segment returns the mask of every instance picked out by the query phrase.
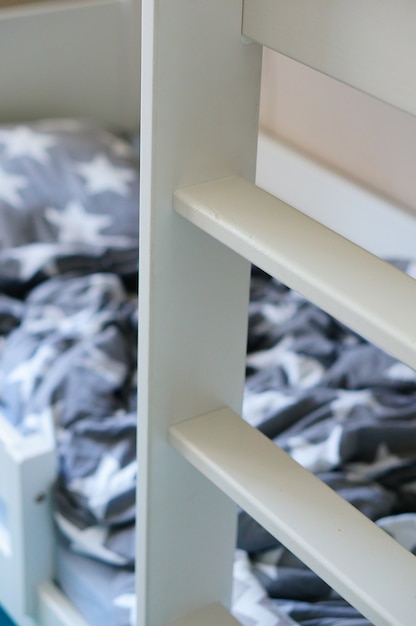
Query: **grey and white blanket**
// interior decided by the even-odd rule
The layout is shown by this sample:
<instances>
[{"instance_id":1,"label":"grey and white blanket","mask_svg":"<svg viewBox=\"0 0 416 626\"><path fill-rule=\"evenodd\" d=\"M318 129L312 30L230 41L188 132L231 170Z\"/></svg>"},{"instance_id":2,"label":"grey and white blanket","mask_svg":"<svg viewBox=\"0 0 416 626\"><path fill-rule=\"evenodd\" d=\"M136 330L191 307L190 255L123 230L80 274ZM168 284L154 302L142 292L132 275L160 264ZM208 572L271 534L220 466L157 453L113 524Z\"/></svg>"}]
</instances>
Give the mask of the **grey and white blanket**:
<instances>
[{"instance_id":1,"label":"grey and white blanket","mask_svg":"<svg viewBox=\"0 0 416 626\"><path fill-rule=\"evenodd\" d=\"M45 422L54 421L56 431L58 476L55 492L57 524L65 541L73 550L125 569L131 578L134 555L133 539L136 462L137 269L138 265L139 181L138 156L129 142L93 123L73 120L49 120L29 124L0 126L0 411L24 435L41 430ZM115 603L113 624L126 622L126 609L122 602L119 609Z\"/></svg>"},{"instance_id":2,"label":"grey and white blanket","mask_svg":"<svg viewBox=\"0 0 416 626\"><path fill-rule=\"evenodd\" d=\"M85 272L109 271L124 275L137 270L138 226L138 159L130 144L104 129L89 122L70 120L50 120L24 125L0 126L0 291L20 295L40 281L51 276L72 271Z\"/></svg>"},{"instance_id":3,"label":"grey and white blanket","mask_svg":"<svg viewBox=\"0 0 416 626\"><path fill-rule=\"evenodd\" d=\"M138 163L128 144L100 128L72 122L42 122L28 127L0 127L0 218L3 230L0 248L0 409L23 434L42 427L43 420L53 418L57 432L58 478L55 486L56 520L62 544L79 558L106 569L106 618L111 626L135 625L134 550L136 459L136 404ZM416 373L373 346L260 270L252 270L244 418L414 552L416 543ZM361 626L369 623L246 514L241 511L235 565L233 611L244 626ZM90 623L106 624L85 609Z\"/></svg>"}]
</instances>

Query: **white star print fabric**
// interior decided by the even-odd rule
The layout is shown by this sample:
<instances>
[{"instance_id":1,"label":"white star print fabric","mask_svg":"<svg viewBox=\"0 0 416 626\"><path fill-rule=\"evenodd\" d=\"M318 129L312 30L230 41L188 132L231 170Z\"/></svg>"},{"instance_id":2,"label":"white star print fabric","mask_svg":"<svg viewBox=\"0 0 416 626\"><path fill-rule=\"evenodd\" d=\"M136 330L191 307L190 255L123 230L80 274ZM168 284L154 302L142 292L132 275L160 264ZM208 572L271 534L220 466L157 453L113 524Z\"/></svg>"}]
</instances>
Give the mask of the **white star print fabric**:
<instances>
[{"instance_id":1,"label":"white star print fabric","mask_svg":"<svg viewBox=\"0 0 416 626\"><path fill-rule=\"evenodd\" d=\"M48 276L70 271L115 271L120 274L136 273L138 249L139 173L137 156L130 144L96 125L72 120L54 120L15 126L0 126L0 287L6 289L16 285L32 285Z\"/></svg>"},{"instance_id":2,"label":"white star print fabric","mask_svg":"<svg viewBox=\"0 0 416 626\"><path fill-rule=\"evenodd\" d=\"M100 274L58 276L44 281L32 289L24 302L8 296L0 296L0 329L3 339L0 349L0 411L23 435L41 431L46 420L55 424L58 462L58 479L55 488L57 523L62 533L77 551L89 554L106 563L131 568L134 560L134 534L136 467L136 431L137 293L127 291L118 276L109 272Z\"/></svg>"}]
</instances>

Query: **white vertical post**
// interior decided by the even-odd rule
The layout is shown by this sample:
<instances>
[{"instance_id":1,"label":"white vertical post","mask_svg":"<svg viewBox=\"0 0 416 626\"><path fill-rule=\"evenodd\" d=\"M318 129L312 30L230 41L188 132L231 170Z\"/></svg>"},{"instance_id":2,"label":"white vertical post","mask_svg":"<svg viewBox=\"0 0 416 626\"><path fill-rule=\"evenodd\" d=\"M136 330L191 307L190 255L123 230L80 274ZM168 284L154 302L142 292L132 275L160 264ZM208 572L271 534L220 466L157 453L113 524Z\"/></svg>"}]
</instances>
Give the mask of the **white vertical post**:
<instances>
[{"instance_id":1,"label":"white vertical post","mask_svg":"<svg viewBox=\"0 0 416 626\"><path fill-rule=\"evenodd\" d=\"M241 36L242 0L143 0L141 159L141 231L140 250L138 480L137 548L138 622L139 626L161 626L215 600L229 604L236 518L235 505L175 452L166 441L169 425L226 404L240 411L244 377L249 276L250 264L173 213L172 194L179 187L235 173L254 180L261 56L260 46L243 43Z\"/></svg>"},{"instance_id":2,"label":"white vertical post","mask_svg":"<svg viewBox=\"0 0 416 626\"><path fill-rule=\"evenodd\" d=\"M46 580L50 580L53 574L53 553L54 545L50 493L53 481L56 475L56 451L51 431L24 437L20 436L1 415L0 417L0 466L2 470L0 477L0 504L2 511L0 518L0 603L16 622L20 626L34 626L38 607L38 585Z\"/></svg>"}]
</instances>

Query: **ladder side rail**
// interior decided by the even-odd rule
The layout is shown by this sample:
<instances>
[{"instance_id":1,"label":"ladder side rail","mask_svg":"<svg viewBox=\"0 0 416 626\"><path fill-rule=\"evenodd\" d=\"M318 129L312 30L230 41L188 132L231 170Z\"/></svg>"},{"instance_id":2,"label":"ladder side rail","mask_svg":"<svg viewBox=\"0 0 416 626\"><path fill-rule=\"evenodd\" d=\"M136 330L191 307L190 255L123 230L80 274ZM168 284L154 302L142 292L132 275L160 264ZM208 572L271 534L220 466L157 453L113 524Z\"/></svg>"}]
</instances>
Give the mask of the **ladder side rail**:
<instances>
[{"instance_id":1,"label":"ladder side rail","mask_svg":"<svg viewBox=\"0 0 416 626\"><path fill-rule=\"evenodd\" d=\"M137 556L138 625L162 626L214 602L229 604L236 523L236 505L176 453L168 443L168 427L177 421L226 404L239 411L243 393L250 264L176 215L171 205L175 188L236 172L254 181L262 47L241 41L242 0L163 0L143 3L141 173L141 216L139 318L139 376Z\"/></svg>"},{"instance_id":2,"label":"ladder side rail","mask_svg":"<svg viewBox=\"0 0 416 626\"><path fill-rule=\"evenodd\" d=\"M52 517L51 488L56 475L56 455L55 446L51 432L22 436L8 423L4 417L0 416L0 575L1 582L0 602L17 623L22 626L34 626L38 610L38 586L45 581L53 578L53 568L54 534Z\"/></svg>"}]
</instances>

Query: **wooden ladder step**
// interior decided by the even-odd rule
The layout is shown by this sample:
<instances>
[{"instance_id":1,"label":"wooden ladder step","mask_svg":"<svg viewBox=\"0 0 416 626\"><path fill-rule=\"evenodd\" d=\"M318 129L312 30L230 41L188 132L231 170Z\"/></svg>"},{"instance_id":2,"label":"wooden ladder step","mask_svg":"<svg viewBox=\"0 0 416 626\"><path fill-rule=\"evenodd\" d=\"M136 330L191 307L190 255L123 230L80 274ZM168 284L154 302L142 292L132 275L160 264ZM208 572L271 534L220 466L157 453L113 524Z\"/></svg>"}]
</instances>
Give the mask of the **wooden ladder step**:
<instances>
[{"instance_id":1,"label":"wooden ladder step","mask_svg":"<svg viewBox=\"0 0 416 626\"><path fill-rule=\"evenodd\" d=\"M416 370L416 325L413 320L416 307L416 281L399 270L241 177L233 176L176 190L174 198L174 207L179 214L239 254L300 293L354 330Z\"/></svg>"},{"instance_id":2,"label":"wooden ladder step","mask_svg":"<svg viewBox=\"0 0 416 626\"><path fill-rule=\"evenodd\" d=\"M416 613L416 596L414 586L416 578L416 557L402 547L392 538L284 452L230 409L223 408L183 422L170 427L170 442L184 457L302 560L375 624L385 626L413 626ZM399 571L401 577L390 574Z\"/></svg>"},{"instance_id":3,"label":"wooden ladder step","mask_svg":"<svg viewBox=\"0 0 416 626\"><path fill-rule=\"evenodd\" d=\"M170 626L241 626L239 622L219 603L215 603L193 613L183 618L174 621Z\"/></svg>"}]
</instances>

